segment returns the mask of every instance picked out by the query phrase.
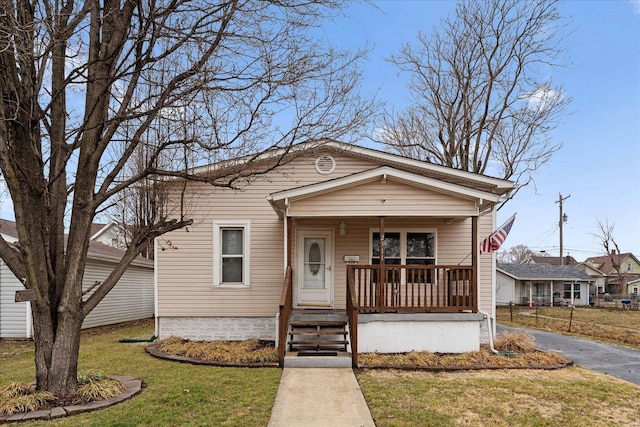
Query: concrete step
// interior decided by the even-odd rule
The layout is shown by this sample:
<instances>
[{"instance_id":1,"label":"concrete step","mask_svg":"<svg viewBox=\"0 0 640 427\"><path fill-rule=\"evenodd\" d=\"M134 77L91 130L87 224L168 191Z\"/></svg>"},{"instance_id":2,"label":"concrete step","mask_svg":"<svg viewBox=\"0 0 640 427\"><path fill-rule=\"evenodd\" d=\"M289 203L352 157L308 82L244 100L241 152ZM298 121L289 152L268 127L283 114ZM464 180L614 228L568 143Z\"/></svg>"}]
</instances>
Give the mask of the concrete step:
<instances>
[{"instance_id":1,"label":"concrete step","mask_svg":"<svg viewBox=\"0 0 640 427\"><path fill-rule=\"evenodd\" d=\"M344 336L348 335L348 331L341 329L319 329L321 330L313 329L300 329L297 328L289 333L290 336L315 336L319 337L322 336L326 336L337 335Z\"/></svg>"},{"instance_id":2,"label":"concrete step","mask_svg":"<svg viewBox=\"0 0 640 427\"><path fill-rule=\"evenodd\" d=\"M287 352L284 362L284 367L303 368L351 368L352 364L351 355L348 353L339 351L336 356L298 356L298 352Z\"/></svg>"}]
</instances>

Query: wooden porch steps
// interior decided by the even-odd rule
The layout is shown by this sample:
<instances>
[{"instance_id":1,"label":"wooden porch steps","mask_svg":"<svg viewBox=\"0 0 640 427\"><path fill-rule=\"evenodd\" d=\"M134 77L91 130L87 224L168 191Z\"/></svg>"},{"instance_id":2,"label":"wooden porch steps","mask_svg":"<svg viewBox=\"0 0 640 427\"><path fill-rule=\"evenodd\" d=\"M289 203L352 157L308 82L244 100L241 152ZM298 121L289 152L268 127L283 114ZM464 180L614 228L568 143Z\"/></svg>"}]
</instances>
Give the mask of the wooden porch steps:
<instances>
[{"instance_id":1,"label":"wooden porch steps","mask_svg":"<svg viewBox=\"0 0 640 427\"><path fill-rule=\"evenodd\" d=\"M288 351L293 352L303 352L307 353L312 352L324 353L333 351L338 352L347 352L349 343L347 325L347 321L303 320L299 320L290 322L288 346Z\"/></svg>"}]
</instances>

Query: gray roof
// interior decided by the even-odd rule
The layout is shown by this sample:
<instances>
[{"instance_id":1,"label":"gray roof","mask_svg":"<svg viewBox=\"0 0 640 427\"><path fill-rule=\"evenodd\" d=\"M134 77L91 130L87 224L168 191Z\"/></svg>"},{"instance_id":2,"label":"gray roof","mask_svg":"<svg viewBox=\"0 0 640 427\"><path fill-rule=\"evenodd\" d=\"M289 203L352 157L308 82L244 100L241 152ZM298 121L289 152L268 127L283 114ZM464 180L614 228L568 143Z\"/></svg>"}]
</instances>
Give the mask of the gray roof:
<instances>
[{"instance_id":1,"label":"gray roof","mask_svg":"<svg viewBox=\"0 0 640 427\"><path fill-rule=\"evenodd\" d=\"M571 280L588 281L593 280L590 276L581 269L572 265L553 265L544 263L538 264L497 264L497 270L518 280Z\"/></svg>"}]
</instances>

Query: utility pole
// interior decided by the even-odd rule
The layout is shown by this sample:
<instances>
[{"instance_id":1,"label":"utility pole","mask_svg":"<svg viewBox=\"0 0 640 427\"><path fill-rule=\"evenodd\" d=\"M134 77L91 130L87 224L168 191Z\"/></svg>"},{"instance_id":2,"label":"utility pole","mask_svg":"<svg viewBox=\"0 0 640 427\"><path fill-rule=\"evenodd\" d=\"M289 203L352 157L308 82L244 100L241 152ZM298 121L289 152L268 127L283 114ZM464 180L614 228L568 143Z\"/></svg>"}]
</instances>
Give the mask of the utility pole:
<instances>
[{"instance_id":1,"label":"utility pole","mask_svg":"<svg viewBox=\"0 0 640 427\"><path fill-rule=\"evenodd\" d=\"M555 202L559 204L559 230L560 248L559 246L560 254L560 265L564 265L563 248L563 223L566 222L568 218L566 214L563 214L563 201L569 198L572 195L569 195L563 198L559 192L559 199Z\"/></svg>"}]
</instances>

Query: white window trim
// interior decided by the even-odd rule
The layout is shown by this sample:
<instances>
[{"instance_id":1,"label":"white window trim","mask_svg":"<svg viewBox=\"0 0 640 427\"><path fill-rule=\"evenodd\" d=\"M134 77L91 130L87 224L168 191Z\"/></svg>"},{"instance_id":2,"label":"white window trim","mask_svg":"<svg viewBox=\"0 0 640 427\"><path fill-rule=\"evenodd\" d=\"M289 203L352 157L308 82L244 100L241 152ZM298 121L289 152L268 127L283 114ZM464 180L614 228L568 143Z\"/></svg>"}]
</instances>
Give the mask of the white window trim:
<instances>
[{"instance_id":1,"label":"white window trim","mask_svg":"<svg viewBox=\"0 0 640 427\"><path fill-rule=\"evenodd\" d=\"M395 228L385 229L385 234L390 233L400 233L400 251L401 265L406 265L406 253L407 233L432 233L434 236L434 264L437 265L438 263L437 257L438 253L438 239L437 230L432 228L413 228L410 227L406 228ZM379 228L369 228L369 263L373 258L373 234L379 232Z\"/></svg>"},{"instance_id":2,"label":"white window trim","mask_svg":"<svg viewBox=\"0 0 640 427\"><path fill-rule=\"evenodd\" d=\"M251 220L215 220L213 223L213 286L223 288L246 288L250 287L250 272L251 224ZM221 237L221 229L233 227L238 228L243 228L243 278L243 282L225 283L222 282L221 259L222 258L220 241Z\"/></svg>"}]
</instances>

